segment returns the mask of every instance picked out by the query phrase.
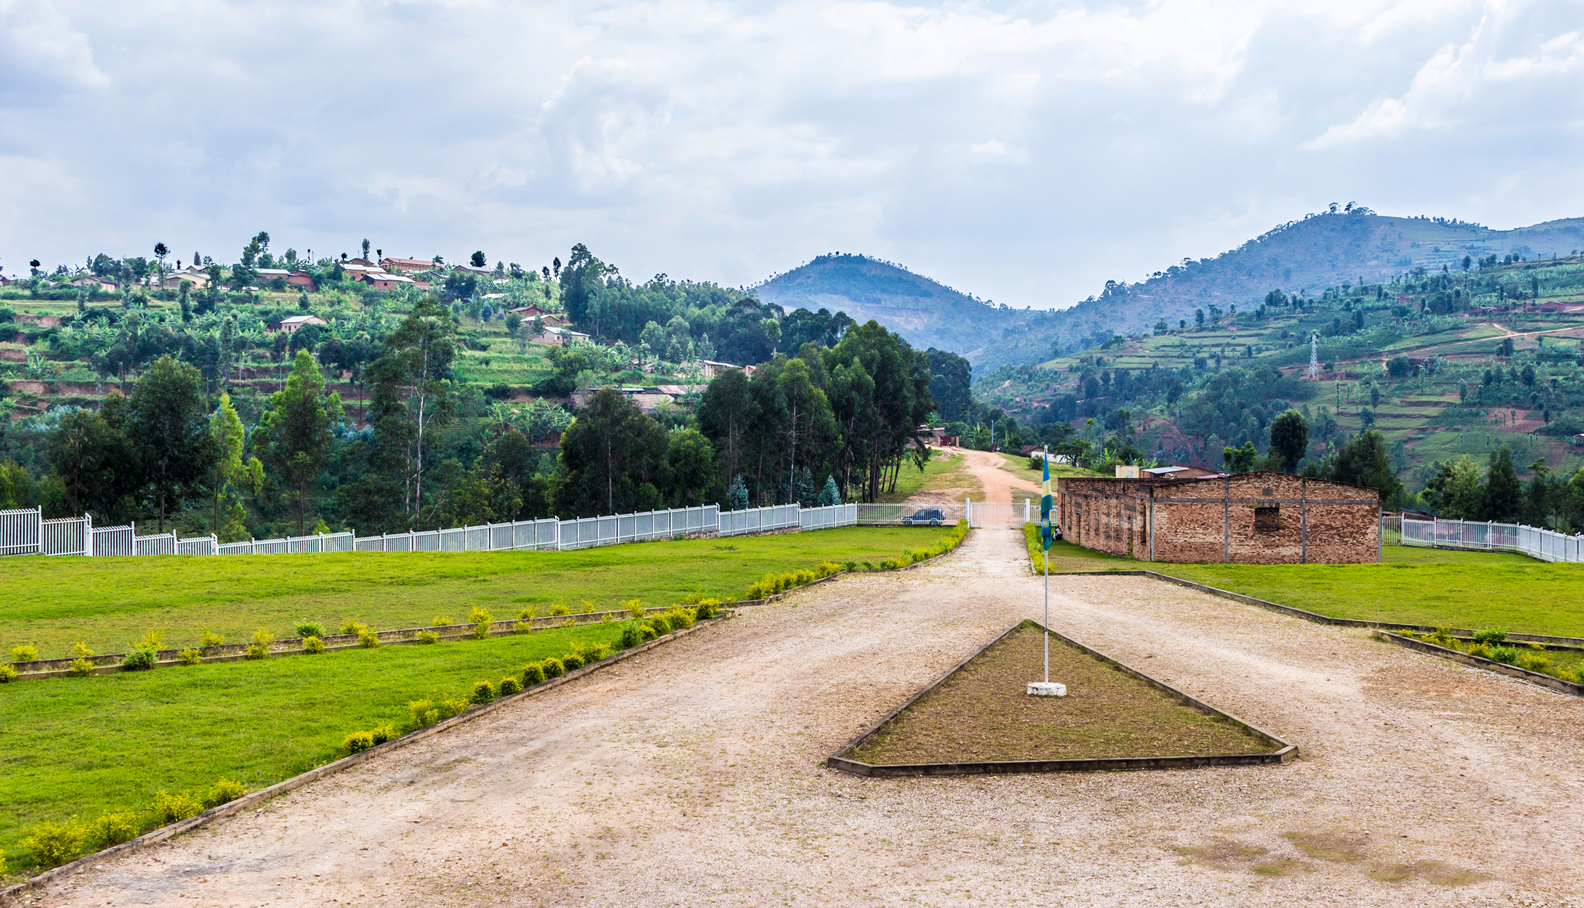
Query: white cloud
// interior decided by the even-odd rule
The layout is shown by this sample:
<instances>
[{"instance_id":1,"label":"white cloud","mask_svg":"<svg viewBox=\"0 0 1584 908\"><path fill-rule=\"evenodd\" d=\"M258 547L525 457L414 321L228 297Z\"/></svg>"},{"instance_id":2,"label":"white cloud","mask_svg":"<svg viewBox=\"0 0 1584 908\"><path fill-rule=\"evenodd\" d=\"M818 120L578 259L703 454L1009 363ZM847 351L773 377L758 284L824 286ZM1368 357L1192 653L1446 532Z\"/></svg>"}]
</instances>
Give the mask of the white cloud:
<instances>
[{"instance_id":1,"label":"white cloud","mask_svg":"<svg viewBox=\"0 0 1584 908\"><path fill-rule=\"evenodd\" d=\"M830 249L869 251L975 293L1015 305L1070 304L1111 279L1135 279L1187 256L1208 256L1327 201L1357 199L1375 208L1512 223L1582 213L1584 103L1573 88L1584 47L1570 0L1364 0L1022 4L861 0L546 0L542 3L235 0L173 6L164 0L0 0L0 256L78 262L86 253L144 254L155 240L229 257L260 228L299 250L352 251L364 236L388 250L452 257L478 249L529 265L582 242L638 279L655 272L744 284ZM21 191L15 183L38 176L64 192Z\"/></svg>"}]
</instances>

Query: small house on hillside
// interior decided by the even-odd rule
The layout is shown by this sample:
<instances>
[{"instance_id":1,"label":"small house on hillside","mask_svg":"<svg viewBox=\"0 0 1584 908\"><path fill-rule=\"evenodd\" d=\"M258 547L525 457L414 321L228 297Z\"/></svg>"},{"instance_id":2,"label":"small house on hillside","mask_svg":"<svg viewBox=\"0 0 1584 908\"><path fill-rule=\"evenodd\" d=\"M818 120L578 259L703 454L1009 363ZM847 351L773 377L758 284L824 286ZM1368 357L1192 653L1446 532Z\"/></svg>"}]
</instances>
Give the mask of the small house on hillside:
<instances>
[{"instance_id":1,"label":"small house on hillside","mask_svg":"<svg viewBox=\"0 0 1584 908\"><path fill-rule=\"evenodd\" d=\"M742 368L733 364L724 362L704 360L700 359L697 363L705 379L709 379L726 371L733 370L738 370Z\"/></svg>"},{"instance_id":2,"label":"small house on hillside","mask_svg":"<svg viewBox=\"0 0 1584 908\"><path fill-rule=\"evenodd\" d=\"M110 279L92 275L87 275L73 280L68 283L72 286L93 291L108 292L112 293L118 291L118 286L116 282Z\"/></svg>"},{"instance_id":3,"label":"small house on hillside","mask_svg":"<svg viewBox=\"0 0 1584 908\"><path fill-rule=\"evenodd\" d=\"M580 340L588 340L590 335L559 326L547 325L535 340L536 343L559 346Z\"/></svg>"},{"instance_id":4,"label":"small house on hillside","mask_svg":"<svg viewBox=\"0 0 1584 908\"><path fill-rule=\"evenodd\" d=\"M416 273L428 271L434 268L434 261L387 257L380 260L379 266L390 272Z\"/></svg>"},{"instance_id":5,"label":"small house on hillside","mask_svg":"<svg viewBox=\"0 0 1584 908\"><path fill-rule=\"evenodd\" d=\"M179 290L183 284L189 285L191 289L204 289L210 284L210 277L206 272L195 270L183 270L164 275L159 282L159 288L164 289Z\"/></svg>"},{"instance_id":6,"label":"small house on hillside","mask_svg":"<svg viewBox=\"0 0 1584 908\"><path fill-rule=\"evenodd\" d=\"M363 273L358 279L368 284L375 290L384 291L396 290L402 287L415 285L417 282L411 277L384 272L374 273Z\"/></svg>"},{"instance_id":7,"label":"small house on hillside","mask_svg":"<svg viewBox=\"0 0 1584 908\"><path fill-rule=\"evenodd\" d=\"M305 325L313 325L326 326L327 322L314 315L297 315L284 318L278 326L278 330L288 334L292 334Z\"/></svg>"},{"instance_id":8,"label":"small house on hillside","mask_svg":"<svg viewBox=\"0 0 1584 908\"><path fill-rule=\"evenodd\" d=\"M285 280L288 286L298 287L307 292L315 292L317 288L316 283L310 274L305 271L298 270L290 273Z\"/></svg>"}]
</instances>

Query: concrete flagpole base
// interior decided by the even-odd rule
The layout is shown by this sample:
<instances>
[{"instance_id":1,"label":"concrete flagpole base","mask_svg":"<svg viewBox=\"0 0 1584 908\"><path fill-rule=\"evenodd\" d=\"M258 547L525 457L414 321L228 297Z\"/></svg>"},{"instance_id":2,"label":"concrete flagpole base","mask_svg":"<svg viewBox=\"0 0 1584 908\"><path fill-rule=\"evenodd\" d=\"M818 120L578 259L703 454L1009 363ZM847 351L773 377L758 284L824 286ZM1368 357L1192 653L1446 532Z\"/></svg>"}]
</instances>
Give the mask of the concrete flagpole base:
<instances>
[{"instance_id":1,"label":"concrete flagpole base","mask_svg":"<svg viewBox=\"0 0 1584 908\"><path fill-rule=\"evenodd\" d=\"M1030 682L1027 688L1027 694L1031 696L1046 696L1065 697L1068 691L1064 684L1056 682Z\"/></svg>"}]
</instances>

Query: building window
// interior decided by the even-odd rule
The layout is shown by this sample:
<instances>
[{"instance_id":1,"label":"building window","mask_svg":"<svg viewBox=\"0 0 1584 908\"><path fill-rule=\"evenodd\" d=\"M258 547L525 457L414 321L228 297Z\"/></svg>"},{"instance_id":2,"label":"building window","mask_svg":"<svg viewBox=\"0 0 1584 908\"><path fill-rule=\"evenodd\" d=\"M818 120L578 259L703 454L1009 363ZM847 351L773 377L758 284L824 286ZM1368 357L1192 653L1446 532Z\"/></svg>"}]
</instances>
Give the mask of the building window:
<instances>
[{"instance_id":1,"label":"building window","mask_svg":"<svg viewBox=\"0 0 1584 908\"><path fill-rule=\"evenodd\" d=\"M1278 532L1280 528L1280 506L1263 506L1254 508L1254 530L1261 533Z\"/></svg>"}]
</instances>

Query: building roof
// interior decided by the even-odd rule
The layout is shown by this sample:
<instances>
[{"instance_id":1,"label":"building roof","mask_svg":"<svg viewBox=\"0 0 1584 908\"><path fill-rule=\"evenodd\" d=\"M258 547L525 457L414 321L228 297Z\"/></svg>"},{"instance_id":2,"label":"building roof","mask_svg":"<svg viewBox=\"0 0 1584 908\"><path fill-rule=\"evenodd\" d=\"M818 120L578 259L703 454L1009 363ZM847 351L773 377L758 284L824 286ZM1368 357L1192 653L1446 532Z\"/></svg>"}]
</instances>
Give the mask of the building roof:
<instances>
[{"instance_id":1,"label":"building roof","mask_svg":"<svg viewBox=\"0 0 1584 908\"><path fill-rule=\"evenodd\" d=\"M261 268L254 271L261 277L286 277L292 273L286 269L267 269Z\"/></svg>"},{"instance_id":2,"label":"building roof","mask_svg":"<svg viewBox=\"0 0 1584 908\"><path fill-rule=\"evenodd\" d=\"M391 257L386 257L381 259L379 263L381 266L394 267L413 267L425 269L433 268L434 264L432 260L422 260Z\"/></svg>"},{"instance_id":3,"label":"building roof","mask_svg":"<svg viewBox=\"0 0 1584 908\"><path fill-rule=\"evenodd\" d=\"M376 273L365 273L361 275L362 279L372 282L415 284L416 282L413 278L403 275L393 274L385 272L378 272Z\"/></svg>"},{"instance_id":4,"label":"building roof","mask_svg":"<svg viewBox=\"0 0 1584 908\"><path fill-rule=\"evenodd\" d=\"M324 320L314 315L300 315L290 316L281 320L280 324L283 326L290 324L298 325L307 324L314 324L323 325L327 324Z\"/></svg>"}]
</instances>

